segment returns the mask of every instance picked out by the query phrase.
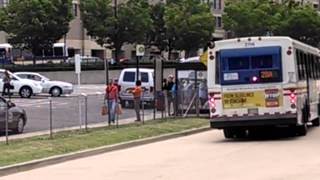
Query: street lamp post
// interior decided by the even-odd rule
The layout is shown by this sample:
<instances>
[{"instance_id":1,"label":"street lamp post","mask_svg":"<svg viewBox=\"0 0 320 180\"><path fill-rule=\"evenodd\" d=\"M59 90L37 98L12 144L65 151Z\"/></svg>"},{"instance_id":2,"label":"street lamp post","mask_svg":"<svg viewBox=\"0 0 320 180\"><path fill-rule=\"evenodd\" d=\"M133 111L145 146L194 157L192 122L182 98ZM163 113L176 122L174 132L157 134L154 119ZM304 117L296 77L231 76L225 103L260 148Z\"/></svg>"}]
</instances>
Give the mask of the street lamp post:
<instances>
[{"instance_id":1,"label":"street lamp post","mask_svg":"<svg viewBox=\"0 0 320 180\"><path fill-rule=\"evenodd\" d=\"M115 50L115 62L118 62L118 46L117 48L118 44L118 24L117 20L118 16L117 9L118 1L116 0L114 0L114 17L116 21L115 20L114 29L114 34L115 32L113 42Z\"/></svg>"}]
</instances>

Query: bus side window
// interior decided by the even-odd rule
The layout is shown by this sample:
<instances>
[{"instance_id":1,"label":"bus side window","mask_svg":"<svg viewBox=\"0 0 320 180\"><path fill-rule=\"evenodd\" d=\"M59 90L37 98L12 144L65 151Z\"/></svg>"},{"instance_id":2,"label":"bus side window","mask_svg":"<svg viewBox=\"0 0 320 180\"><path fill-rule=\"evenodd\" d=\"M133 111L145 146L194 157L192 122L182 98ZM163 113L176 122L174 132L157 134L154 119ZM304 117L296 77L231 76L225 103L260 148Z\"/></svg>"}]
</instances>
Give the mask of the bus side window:
<instances>
[{"instance_id":1,"label":"bus side window","mask_svg":"<svg viewBox=\"0 0 320 180\"><path fill-rule=\"evenodd\" d=\"M303 53L299 50L296 50L297 58L297 64L298 74L299 80L304 80L305 78L305 66L303 58L304 59Z\"/></svg>"},{"instance_id":2,"label":"bus side window","mask_svg":"<svg viewBox=\"0 0 320 180\"><path fill-rule=\"evenodd\" d=\"M312 56L312 62L313 76L312 74L314 80L315 78L316 80L316 57L313 53Z\"/></svg>"},{"instance_id":3,"label":"bus side window","mask_svg":"<svg viewBox=\"0 0 320 180\"><path fill-rule=\"evenodd\" d=\"M317 79L319 79L320 77L320 57L316 57L316 65Z\"/></svg>"},{"instance_id":4,"label":"bus side window","mask_svg":"<svg viewBox=\"0 0 320 180\"><path fill-rule=\"evenodd\" d=\"M221 69L219 68L221 68L220 63L220 56L218 50L216 53L216 60L215 60L216 62L215 66L216 66L215 70L216 68L216 77L215 82L216 80L215 84L220 84L220 73Z\"/></svg>"},{"instance_id":5,"label":"bus side window","mask_svg":"<svg viewBox=\"0 0 320 180\"><path fill-rule=\"evenodd\" d=\"M304 58L302 58L303 72L304 79L302 80L305 80L308 76L308 72L307 74L308 69L306 68L308 68L307 63L307 54L306 53L302 53L302 57Z\"/></svg>"},{"instance_id":6,"label":"bus side window","mask_svg":"<svg viewBox=\"0 0 320 180\"><path fill-rule=\"evenodd\" d=\"M308 78L312 79L312 63L311 54L307 54L307 61L308 69L307 67Z\"/></svg>"}]
</instances>

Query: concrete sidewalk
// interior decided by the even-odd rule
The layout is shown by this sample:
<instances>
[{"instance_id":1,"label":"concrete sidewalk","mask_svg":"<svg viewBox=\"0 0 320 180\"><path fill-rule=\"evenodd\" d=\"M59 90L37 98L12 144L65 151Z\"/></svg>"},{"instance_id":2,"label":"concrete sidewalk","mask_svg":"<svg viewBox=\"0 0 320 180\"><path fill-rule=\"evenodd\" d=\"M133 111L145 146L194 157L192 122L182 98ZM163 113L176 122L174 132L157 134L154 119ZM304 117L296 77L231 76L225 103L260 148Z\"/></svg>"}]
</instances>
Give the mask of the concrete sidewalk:
<instances>
[{"instance_id":1,"label":"concrete sidewalk","mask_svg":"<svg viewBox=\"0 0 320 180\"><path fill-rule=\"evenodd\" d=\"M80 165L94 165L100 167L104 170L104 166L99 166L105 163L100 158L96 159L95 157L100 156L107 156L113 153L120 152L126 149L132 149L132 148L158 142L190 135L207 131L212 129L209 127L200 127L179 132L166 134L161 135L142 139L138 139L127 142L99 147L91 149L69 153L31 161L27 162L4 167L0 167L0 180L8 178L11 180L16 178L11 177L17 177L17 179L31 179L33 180L38 178L43 179L50 179L51 178L60 179L54 175L50 173L50 171L40 175L36 175L36 172L43 170L47 171L47 169L58 166L70 163L80 164L76 161L81 161ZM63 177L63 179L69 179L76 176L68 174L70 175ZM25 177L24 173L25 174L30 174L35 177ZM77 169L67 168L63 169L73 171ZM80 169L81 172L87 174L88 171ZM83 177L84 176L78 176L77 178ZM86 180L91 178L85 177Z\"/></svg>"}]
</instances>

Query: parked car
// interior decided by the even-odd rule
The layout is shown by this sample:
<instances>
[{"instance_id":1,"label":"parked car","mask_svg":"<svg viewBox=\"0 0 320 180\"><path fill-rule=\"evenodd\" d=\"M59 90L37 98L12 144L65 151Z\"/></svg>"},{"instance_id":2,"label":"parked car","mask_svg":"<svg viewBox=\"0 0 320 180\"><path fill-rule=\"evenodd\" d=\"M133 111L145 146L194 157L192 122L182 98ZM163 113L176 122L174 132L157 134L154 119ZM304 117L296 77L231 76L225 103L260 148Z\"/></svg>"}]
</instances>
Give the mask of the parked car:
<instances>
[{"instance_id":1,"label":"parked car","mask_svg":"<svg viewBox=\"0 0 320 180\"><path fill-rule=\"evenodd\" d=\"M119 78L118 83L120 87L120 91L119 96L122 106L126 106L126 102L131 103L133 103L133 96L131 92L131 90L135 87L136 77L136 68L127 68L122 70ZM154 88L154 69L140 68L139 70L140 78L142 85L143 93L141 99L143 101L152 104L154 99L154 92L153 94Z\"/></svg>"},{"instance_id":2,"label":"parked car","mask_svg":"<svg viewBox=\"0 0 320 180\"><path fill-rule=\"evenodd\" d=\"M5 122L6 124L6 112L8 112L8 131L9 130L15 133L22 133L27 122L27 116L25 110L21 108L16 106L15 104L10 101L8 101L2 97L0 97L0 129L1 131L5 131L6 127ZM8 111L7 110L8 107Z\"/></svg>"},{"instance_id":3,"label":"parked car","mask_svg":"<svg viewBox=\"0 0 320 180\"><path fill-rule=\"evenodd\" d=\"M71 94L73 91L73 86L71 83L60 81L52 81L48 78L38 73L30 72L16 72L18 73L13 73L20 78L25 79L31 80L41 85L42 87L42 93L47 93L54 97L58 97L63 94Z\"/></svg>"},{"instance_id":4,"label":"parked car","mask_svg":"<svg viewBox=\"0 0 320 180\"><path fill-rule=\"evenodd\" d=\"M8 72L11 78L11 84L13 87L14 88L10 90L10 93L17 94L18 94L23 98L29 98L33 95L38 94L42 92L42 86L38 83L35 82L31 80L26 79L22 79L9 71ZM5 73L5 69L0 69L0 90L2 93L4 83L3 82L3 77L5 76L4 71Z\"/></svg>"}]
</instances>

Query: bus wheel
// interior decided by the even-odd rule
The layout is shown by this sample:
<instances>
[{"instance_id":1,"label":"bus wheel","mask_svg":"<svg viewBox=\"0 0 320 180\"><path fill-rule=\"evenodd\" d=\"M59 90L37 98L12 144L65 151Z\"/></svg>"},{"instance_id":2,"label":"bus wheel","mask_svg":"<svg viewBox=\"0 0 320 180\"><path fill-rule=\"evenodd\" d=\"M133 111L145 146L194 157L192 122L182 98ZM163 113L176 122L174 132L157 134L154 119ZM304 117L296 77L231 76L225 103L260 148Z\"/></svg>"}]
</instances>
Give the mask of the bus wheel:
<instances>
[{"instance_id":1,"label":"bus wheel","mask_svg":"<svg viewBox=\"0 0 320 180\"><path fill-rule=\"evenodd\" d=\"M247 137L247 133L246 129L237 129L235 133L235 136L238 138L246 138Z\"/></svg>"},{"instance_id":2,"label":"bus wheel","mask_svg":"<svg viewBox=\"0 0 320 180\"><path fill-rule=\"evenodd\" d=\"M223 128L224 136L226 139L234 138L235 132L233 129L229 128L225 128L224 130Z\"/></svg>"},{"instance_id":3,"label":"bus wheel","mask_svg":"<svg viewBox=\"0 0 320 180\"><path fill-rule=\"evenodd\" d=\"M319 125L320 127L320 121L319 117L317 118L316 119L312 121L312 126L318 127Z\"/></svg>"},{"instance_id":4,"label":"bus wheel","mask_svg":"<svg viewBox=\"0 0 320 180\"><path fill-rule=\"evenodd\" d=\"M298 136L305 136L307 133L308 129L307 128L307 124L303 124L305 125L299 125L294 128L296 128L295 131Z\"/></svg>"}]
</instances>

